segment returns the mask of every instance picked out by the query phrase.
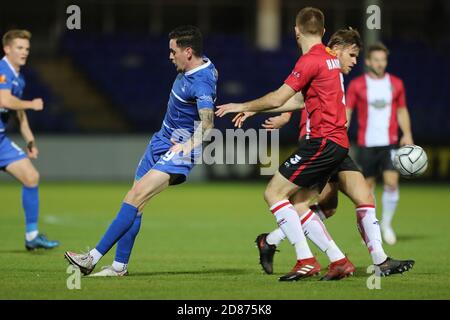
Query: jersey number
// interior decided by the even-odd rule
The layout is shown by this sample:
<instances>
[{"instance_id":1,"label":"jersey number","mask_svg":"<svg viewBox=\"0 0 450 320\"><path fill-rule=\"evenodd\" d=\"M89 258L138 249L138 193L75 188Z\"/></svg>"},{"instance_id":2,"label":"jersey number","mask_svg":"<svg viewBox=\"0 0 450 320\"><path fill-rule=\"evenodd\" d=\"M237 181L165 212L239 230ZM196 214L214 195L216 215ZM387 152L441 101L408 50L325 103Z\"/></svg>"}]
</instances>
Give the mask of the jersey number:
<instances>
[{"instance_id":1,"label":"jersey number","mask_svg":"<svg viewBox=\"0 0 450 320\"><path fill-rule=\"evenodd\" d=\"M173 151L169 151L161 157L162 159L162 160L166 161L170 161L174 156L177 153L171 152Z\"/></svg>"}]
</instances>

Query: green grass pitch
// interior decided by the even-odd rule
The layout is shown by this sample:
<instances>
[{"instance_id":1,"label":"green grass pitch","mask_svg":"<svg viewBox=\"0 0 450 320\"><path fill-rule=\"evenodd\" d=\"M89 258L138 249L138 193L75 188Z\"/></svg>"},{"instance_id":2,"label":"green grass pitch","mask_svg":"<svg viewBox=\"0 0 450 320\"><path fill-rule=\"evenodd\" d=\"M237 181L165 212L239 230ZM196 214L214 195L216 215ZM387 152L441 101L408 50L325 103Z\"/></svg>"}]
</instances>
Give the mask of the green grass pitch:
<instances>
[{"instance_id":1,"label":"green grass pitch","mask_svg":"<svg viewBox=\"0 0 450 320\"><path fill-rule=\"evenodd\" d=\"M171 188L154 198L145 210L141 231L138 236L129 266L130 277L102 279L82 277L80 290L69 290L66 284L68 263L62 258L65 250L82 251L96 244L117 212L129 184L97 183L43 183L40 190L41 198L40 230L61 241L61 247L51 251L26 252L24 248L23 215L20 203L20 184L2 182L0 186L1 211L0 218L0 254L2 265L0 276L0 299L450 299L450 185L401 185L401 201L393 224L398 232L399 243L394 246L384 245L387 253L396 258L409 258L417 260L413 270L404 274L381 279L381 289L368 290L366 283L370 275L365 272L370 263L369 255L357 231L353 205L342 195L337 214L326 223L337 243L358 268L354 277L334 282L319 282L317 277L293 283L279 283L276 278L290 270L295 261L293 248L286 242L282 244L275 258L275 275L264 275L259 265L257 251L253 242L258 233L271 231L276 225L263 200L264 184L237 183L186 184ZM319 259L324 273L328 264L325 256L311 244L313 251ZM114 248L100 262L96 270L113 261Z\"/></svg>"}]
</instances>

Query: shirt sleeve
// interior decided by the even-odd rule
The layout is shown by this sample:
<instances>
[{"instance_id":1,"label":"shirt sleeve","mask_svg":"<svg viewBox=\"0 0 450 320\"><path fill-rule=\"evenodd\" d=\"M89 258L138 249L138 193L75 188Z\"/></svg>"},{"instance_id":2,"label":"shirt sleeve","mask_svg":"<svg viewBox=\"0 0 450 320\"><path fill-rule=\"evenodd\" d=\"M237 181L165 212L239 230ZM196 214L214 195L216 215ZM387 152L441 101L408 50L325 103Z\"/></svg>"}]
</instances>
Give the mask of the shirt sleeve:
<instances>
[{"instance_id":1,"label":"shirt sleeve","mask_svg":"<svg viewBox=\"0 0 450 320\"><path fill-rule=\"evenodd\" d=\"M197 109L201 109L206 108L214 109L214 104L216 97L216 89L214 84L210 84L205 82L199 82L198 84L194 86L193 91L193 92L197 106Z\"/></svg>"},{"instance_id":2,"label":"shirt sleeve","mask_svg":"<svg viewBox=\"0 0 450 320\"><path fill-rule=\"evenodd\" d=\"M354 109L356 107L357 99L356 81L354 80L352 80L349 84L349 85L346 92L346 107L350 109Z\"/></svg>"},{"instance_id":3,"label":"shirt sleeve","mask_svg":"<svg viewBox=\"0 0 450 320\"><path fill-rule=\"evenodd\" d=\"M300 57L291 73L287 78L284 83L291 87L291 88L297 92L301 91L311 80L318 72L318 64L314 63L309 59L304 57Z\"/></svg>"},{"instance_id":4,"label":"shirt sleeve","mask_svg":"<svg viewBox=\"0 0 450 320\"><path fill-rule=\"evenodd\" d=\"M12 80L10 76L5 72L3 71L5 70L0 69L0 90L2 89L6 89L11 90L12 88Z\"/></svg>"},{"instance_id":5,"label":"shirt sleeve","mask_svg":"<svg viewBox=\"0 0 450 320\"><path fill-rule=\"evenodd\" d=\"M406 96L405 91L404 84L402 80L399 80L398 85L397 105L398 108L406 107Z\"/></svg>"}]
</instances>

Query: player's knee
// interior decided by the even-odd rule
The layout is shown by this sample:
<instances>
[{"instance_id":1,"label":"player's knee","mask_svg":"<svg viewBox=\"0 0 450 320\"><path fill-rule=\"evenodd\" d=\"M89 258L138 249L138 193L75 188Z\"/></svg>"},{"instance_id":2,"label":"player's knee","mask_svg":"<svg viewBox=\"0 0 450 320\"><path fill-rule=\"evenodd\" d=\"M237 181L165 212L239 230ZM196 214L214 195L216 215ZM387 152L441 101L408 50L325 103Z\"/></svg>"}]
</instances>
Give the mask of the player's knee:
<instances>
[{"instance_id":1,"label":"player's knee","mask_svg":"<svg viewBox=\"0 0 450 320\"><path fill-rule=\"evenodd\" d=\"M333 213L330 215L333 215L334 214L338 205L338 198L337 193L335 196L329 197L319 202L319 206L325 214L325 211L329 211Z\"/></svg>"},{"instance_id":2,"label":"player's knee","mask_svg":"<svg viewBox=\"0 0 450 320\"><path fill-rule=\"evenodd\" d=\"M137 206L138 205L142 204L142 203L145 198L145 192L143 188L138 184L137 184L131 189L130 189L125 198L125 201L132 204Z\"/></svg>"},{"instance_id":3,"label":"player's knee","mask_svg":"<svg viewBox=\"0 0 450 320\"><path fill-rule=\"evenodd\" d=\"M375 198L373 193L368 190L362 194L361 195L357 200L355 204L358 206L361 205L375 205Z\"/></svg>"},{"instance_id":4,"label":"player's knee","mask_svg":"<svg viewBox=\"0 0 450 320\"><path fill-rule=\"evenodd\" d=\"M306 212L308 212L310 210L309 203L308 201L304 202L299 202L295 203L294 207L298 214L301 216Z\"/></svg>"},{"instance_id":5,"label":"player's knee","mask_svg":"<svg viewBox=\"0 0 450 320\"><path fill-rule=\"evenodd\" d=\"M277 202L283 200L283 196L278 193L271 188L269 187L267 187L264 193L264 198L266 202L269 206L272 205Z\"/></svg>"},{"instance_id":6,"label":"player's knee","mask_svg":"<svg viewBox=\"0 0 450 320\"><path fill-rule=\"evenodd\" d=\"M269 206L276 200L273 200L274 198L273 192L268 186L265 191L264 189L264 199Z\"/></svg>"},{"instance_id":7,"label":"player's knee","mask_svg":"<svg viewBox=\"0 0 450 320\"><path fill-rule=\"evenodd\" d=\"M38 185L39 183L40 176L38 171L36 170L32 170L26 174L23 179L23 184L27 187L34 187Z\"/></svg>"}]
</instances>

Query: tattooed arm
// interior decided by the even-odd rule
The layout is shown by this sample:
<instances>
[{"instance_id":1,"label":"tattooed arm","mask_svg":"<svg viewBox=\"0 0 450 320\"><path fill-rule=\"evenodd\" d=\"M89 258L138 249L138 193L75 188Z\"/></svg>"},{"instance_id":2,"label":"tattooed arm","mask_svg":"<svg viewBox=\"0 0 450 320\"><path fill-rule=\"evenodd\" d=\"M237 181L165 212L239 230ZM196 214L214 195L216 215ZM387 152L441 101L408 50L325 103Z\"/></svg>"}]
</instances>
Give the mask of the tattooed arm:
<instances>
[{"instance_id":1,"label":"tattooed arm","mask_svg":"<svg viewBox=\"0 0 450 320\"><path fill-rule=\"evenodd\" d=\"M194 149L202 144L202 143L208 136L211 130L214 126L214 110L207 108L203 108L199 110L200 124L196 129L192 137L183 144L176 143L175 141L171 141L175 144L171 147L171 151L177 153L183 150L183 154L188 154Z\"/></svg>"}]
</instances>

